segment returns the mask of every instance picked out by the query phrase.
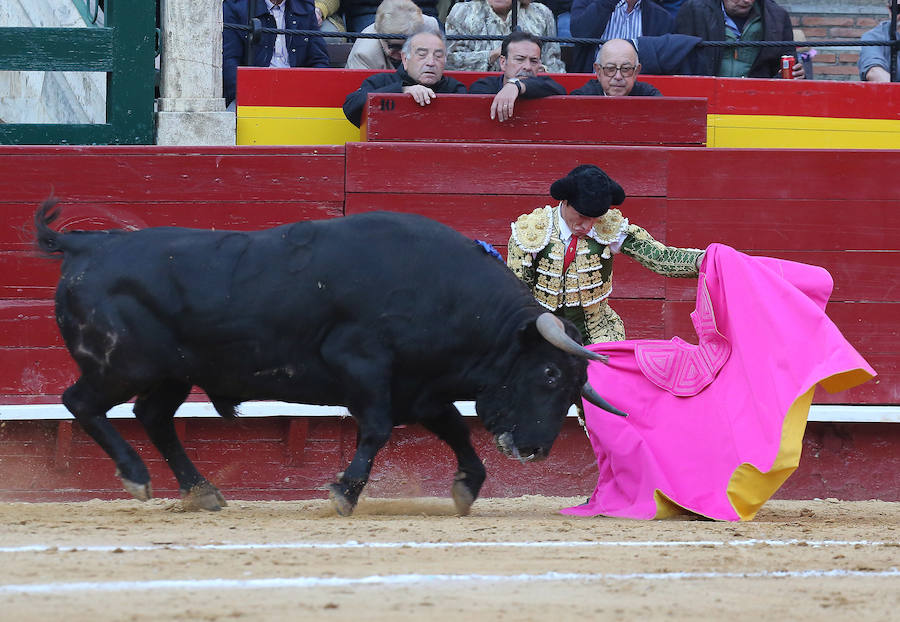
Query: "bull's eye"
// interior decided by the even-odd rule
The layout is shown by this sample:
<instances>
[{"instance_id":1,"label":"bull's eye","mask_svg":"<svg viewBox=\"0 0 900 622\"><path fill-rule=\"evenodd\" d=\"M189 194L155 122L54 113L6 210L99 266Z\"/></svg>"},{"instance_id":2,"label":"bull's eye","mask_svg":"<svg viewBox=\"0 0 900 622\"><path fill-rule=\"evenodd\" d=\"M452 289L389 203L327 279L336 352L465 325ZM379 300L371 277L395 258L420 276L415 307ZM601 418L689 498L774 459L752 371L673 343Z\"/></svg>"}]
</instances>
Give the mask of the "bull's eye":
<instances>
[{"instance_id":1,"label":"bull's eye","mask_svg":"<svg viewBox=\"0 0 900 622\"><path fill-rule=\"evenodd\" d=\"M547 386L554 387L558 384L561 374L560 370L554 366L547 366L545 369L545 382Z\"/></svg>"}]
</instances>

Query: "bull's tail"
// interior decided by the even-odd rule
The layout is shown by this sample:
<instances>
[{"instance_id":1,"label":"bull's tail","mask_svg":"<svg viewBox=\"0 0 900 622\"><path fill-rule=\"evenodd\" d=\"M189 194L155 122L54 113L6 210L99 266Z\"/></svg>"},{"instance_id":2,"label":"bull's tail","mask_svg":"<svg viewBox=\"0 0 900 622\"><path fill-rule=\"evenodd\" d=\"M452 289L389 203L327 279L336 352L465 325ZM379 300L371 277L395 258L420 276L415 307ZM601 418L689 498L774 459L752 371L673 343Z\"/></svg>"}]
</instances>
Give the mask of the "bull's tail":
<instances>
[{"instance_id":1,"label":"bull's tail","mask_svg":"<svg viewBox=\"0 0 900 622\"><path fill-rule=\"evenodd\" d=\"M41 204L34 216L35 236L35 246L42 255L51 258L59 258L65 250L60 241L63 234L52 229L49 225L59 217L62 208L57 207L58 199L50 197Z\"/></svg>"}]
</instances>

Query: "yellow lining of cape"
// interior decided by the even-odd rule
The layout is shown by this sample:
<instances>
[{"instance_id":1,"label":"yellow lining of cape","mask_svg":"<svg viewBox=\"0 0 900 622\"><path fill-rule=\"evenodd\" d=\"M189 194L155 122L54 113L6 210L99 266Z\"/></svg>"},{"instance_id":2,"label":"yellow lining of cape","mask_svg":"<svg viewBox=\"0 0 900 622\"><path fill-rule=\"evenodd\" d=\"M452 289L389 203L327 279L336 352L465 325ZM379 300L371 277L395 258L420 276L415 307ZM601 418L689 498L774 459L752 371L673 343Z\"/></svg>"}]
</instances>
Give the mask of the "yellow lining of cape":
<instances>
[{"instance_id":1,"label":"yellow lining of cape","mask_svg":"<svg viewBox=\"0 0 900 622\"><path fill-rule=\"evenodd\" d=\"M802 441L815 388L815 384L797 398L790 407L783 421L781 439L778 452L770 470L764 473L749 463L744 463L737 467L730 478L726 493L741 522L752 520L763 505L798 467L802 448ZM817 383L831 393L842 391L866 382L874 376L867 371L857 368L824 378ZM703 515L675 503L660 491L656 489L654 496L657 508L655 519L664 519L687 513Z\"/></svg>"}]
</instances>

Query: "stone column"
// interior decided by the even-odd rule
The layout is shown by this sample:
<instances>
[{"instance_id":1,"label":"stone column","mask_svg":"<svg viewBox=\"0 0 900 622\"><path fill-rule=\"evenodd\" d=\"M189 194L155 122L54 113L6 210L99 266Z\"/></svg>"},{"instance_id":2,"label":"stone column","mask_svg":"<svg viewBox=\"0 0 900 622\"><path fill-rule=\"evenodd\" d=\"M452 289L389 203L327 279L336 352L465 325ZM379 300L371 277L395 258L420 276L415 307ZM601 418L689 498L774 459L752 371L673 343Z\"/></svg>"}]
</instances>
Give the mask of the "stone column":
<instances>
[{"instance_id":1,"label":"stone column","mask_svg":"<svg viewBox=\"0 0 900 622\"><path fill-rule=\"evenodd\" d=\"M157 101L157 145L234 145L236 141L236 121L234 112L226 111L222 91L222 40L223 16L221 0L160 0L161 49L160 70L160 97Z\"/></svg>"}]
</instances>

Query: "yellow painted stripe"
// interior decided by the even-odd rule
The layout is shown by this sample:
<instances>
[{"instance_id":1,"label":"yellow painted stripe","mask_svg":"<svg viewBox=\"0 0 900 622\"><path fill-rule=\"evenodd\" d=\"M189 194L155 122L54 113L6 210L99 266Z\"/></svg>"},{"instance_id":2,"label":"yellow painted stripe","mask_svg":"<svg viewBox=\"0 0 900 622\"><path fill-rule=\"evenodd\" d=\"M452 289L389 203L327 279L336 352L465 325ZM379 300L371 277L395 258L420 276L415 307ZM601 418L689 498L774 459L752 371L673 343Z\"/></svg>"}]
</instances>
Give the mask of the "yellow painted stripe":
<instances>
[{"instance_id":1,"label":"yellow painted stripe","mask_svg":"<svg viewBox=\"0 0 900 622\"><path fill-rule=\"evenodd\" d=\"M321 107L267 107L239 106L237 110L237 145L315 145L342 144L360 141L360 131L346 119L341 108Z\"/></svg>"},{"instance_id":2,"label":"yellow painted stripe","mask_svg":"<svg viewBox=\"0 0 900 622\"><path fill-rule=\"evenodd\" d=\"M900 120L761 115L713 115L708 115L708 145L712 147L848 149L900 149Z\"/></svg>"},{"instance_id":3,"label":"yellow painted stripe","mask_svg":"<svg viewBox=\"0 0 900 622\"><path fill-rule=\"evenodd\" d=\"M730 115L708 114L707 143L708 147L734 148L894 149L900 148L900 120L763 115ZM340 107L305 107L239 106L237 110L237 145L342 144L361 140L359 130L346 120Z\"/></svg>"}]
</instances>

